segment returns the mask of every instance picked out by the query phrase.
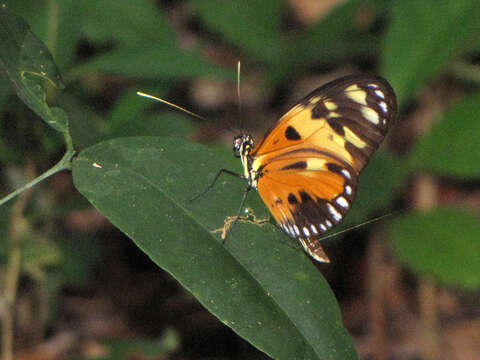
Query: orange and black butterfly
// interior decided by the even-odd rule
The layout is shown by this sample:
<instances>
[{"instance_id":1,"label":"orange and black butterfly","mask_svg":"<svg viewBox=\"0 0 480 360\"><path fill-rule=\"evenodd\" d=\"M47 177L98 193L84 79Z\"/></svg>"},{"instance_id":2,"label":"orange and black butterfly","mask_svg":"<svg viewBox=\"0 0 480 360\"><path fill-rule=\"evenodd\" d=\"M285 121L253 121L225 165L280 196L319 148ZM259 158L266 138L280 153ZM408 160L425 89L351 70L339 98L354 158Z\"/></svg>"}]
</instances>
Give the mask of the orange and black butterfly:
<instances>
[{"instance_id":1,"label":"orange and black butterfly","mask_svg":"<svg viewBox=\"0 0 480 360\"><path fill-rule=\"evenodd\" d=\"M211 188L221 174L226 173L243 178L248 182L239 212L242 208L249 190L256 189L281 229L290 236L299 240L308 254L317 261L330 262L319 241L320 235L340 223L351 207L356 195L358 176L393 124L397 111L396 95L386 79L365 75L354 75L337 79L316 89L297 103L271 127L256 145L250 135L242 134L234 137L233 148L235 155L241 159L245 174L239 174L226 169L220 170L207 190Z\"/></svg>"},{"instance_id":2,"label":"orange and black butterfly","mask_svg":"<svg viewBox=\"0 0 480 360\"><path fill-rule=\"evenodd\" d=\"M307 253L318 262L330 262L322 248L319 237L325 232L340 223L350 209L355 198L359 174L394 123L397 112L396 96L392 88L386 80L380 77L365 75L353 75L337 79L316 89L297 103L271 127L255 146L251 135L243 134L234 137L233 148L235 155L241 159L244 169L243 175L224 169L220 170L204 193L211 189L220 175L225 173L245 179L248 183L236 219L238 219L249 191L253 188L257 190L281 229L291 237L298 238ZM138 92L139 95L155 99L202 119L202 117L178 106L150 95Z\"/></svg>"}]
</instances>

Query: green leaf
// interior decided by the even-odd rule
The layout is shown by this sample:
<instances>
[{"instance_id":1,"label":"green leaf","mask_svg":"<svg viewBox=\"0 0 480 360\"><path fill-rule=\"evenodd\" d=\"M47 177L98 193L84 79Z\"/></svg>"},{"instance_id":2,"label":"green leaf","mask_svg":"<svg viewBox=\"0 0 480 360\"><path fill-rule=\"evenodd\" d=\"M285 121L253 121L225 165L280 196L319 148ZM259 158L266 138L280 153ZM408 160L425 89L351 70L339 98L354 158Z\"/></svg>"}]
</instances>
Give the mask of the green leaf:
<instances>
[{"instance_id":1,"label":"green leaf","mask_svg":"<svg viewBox=\"0 0 480 360\"><path fill-rule=\"evenodd\" d=\"M186 137L194 130L194 124L191 117L172 109L166 111L164 105L158 107L158 103L155 103L150 100L142 98L136 94L136 92L130 90L118 99L107 119L110 137L143 136L169 136ZM160 91L154 91L156 95Z\"/></svg>"},{"instance_id":2,"label":"green leaf","mask_svg":"<svg viewBox=\"0 0 480 360\"><path fill-rule=\"evenodd\" d=\"M26 76L30 76L34 78L48 80L53 86L62 87L61 77L46 46L29 30L29 26L19 17L9 11L6 6L0 6L0 45L0 68L4 70L13 84L18 96L26 104L51 127L65 135L68 134L68 119L65 113L59 108L51 108L47 105L45 92L39 84Z\"/></svg>"},{"instance_id":3,"label":"green leaf","mask_svg":"<svg viewBox=\"0 0 480 360\"><path fill-rule=\"evenodd\" d=\"M226 40L237 46L244 51L250 56L268 62L274 61L279 55L279 51L281 47L280 30L281 23L284 7L284 1L272 0L265 0L261 1L251 0L246 0L239 2L234 1L212 0L208 1L196 0L190 0L188 3L209 29L224 36Z\"/></svg>"},{"instance_id":4,"label":"green leaf","mask_svg":"<svg viewBox=\"0 0 480 360\"><path fill-rule=\"evenodd\" d=\"M82 2L83 11L87 14L84 27L87 36L95 41L109 42L114 41L114 49L92 58L74 69L73 75L88 73L93 71L146 79L181 79L190 77L211 75L222 77L234 78L234 71L228 71L204 59L198 50L185 50L178 47L174 30L168 22L165 14L159 11L153 2L120 2L113 0L86 0Z\"/></svg>"},{"instance_id":5,"label":"green leaf","mask_svg":"<svg viewBox=\"0 0 480 360\"><path fill-rule=\"evenodd\" d=\"M225 217L235 215L245 183L234 177L223 177L218 180L215 188L199 200L192 202L191 198L204 190L219 168L240 169L238 161L233 165L232 156L224 152L216 152L201 145L174 138L139 137L110 140L89 148L79 154L73 164L74 185L95 207L132 240L161 267L170 273L198 299L203 305L223 322L254 345L274 358L285 359L356 359L352 341L342 324L338 305L327 283L296 243L288 243L285 235L271 224L261 225L239 221L223 246L219 234L211 234L213 229L222 228ZM268 211L253 192L247 205L259 218Z\"/></svg>"},{"instance_id":6,"label":"green leaf","mask_svg":"<svg viewBox=\"0 0 480 360\"><path fill-rule=\"evenodd\" d=\"M480 30L480 8L476 2L468 0L448 1L424 0L426 1L407 0L393 2L391 26L386 38L383 62L385 75L391 82L397 93L399 104L403 105L408 101L427 83L444 70L452 59L460 54L465 47L476 39Z\"/></svg>"},{"instance_id":7,"label":"green leaf","mask_svg":"<svg viewBox=\"0 0 480 360\"><path fill-rule=\"evenodd\" d=\"M153 1L128 1L106 0L83 0L79 2L82 8L83 22L83 31L89 39L95 42L110 42L113 40L120 47L133 47L142 48L146 51L150 46L157 47L168 46L173 47L176 43L176 33L168 22L166 17L155 4Z\"/></svg>"},{"instance_id":8,"label":"green leaf","mask_svg":"<svg viewBox=\"0 0 480 360\"><path fill-rule=\"evenodd\" d=\"M25 19L31 27L31 29L39 38L44 40L53 56L58 67L63 71L67 70L72 63L76 55L76 50L80 39L83 35L81 31L82 23L87 17L81 16L81 13L83 1L71 0L54 1L44 0L36 0L34 7L29 0L7 0L6 2L11 10Z\"/></svg>"},{"instance_id":9,"label":"green leaf","mask_svg":"<svg viewBox=\"0 0 480 360\"><path fill-rule=\"evenodd\" d=\"M389 231L394 243L394 250L399 259L414 271L421 275L434 278L447 285L458 286L473 290L480 289L480 216L466 209L440 208L425 213L413 212L398 218L390 224Z\"/></svg>"},{"instance_id":10,"label":"green leaf","mask_svg":"<svg viewBox=\"0 0 480 360\"><path fill-rule=\"evenodd\" d=\"M430 132L414 146L409 155L409 165L412 170L432 171L442 175L457 177L461 179L472 179L480 177L480 144L478 134L480 134L480 92L463 99L459 102L449 108L439 121L435 123Z\"/></svg>"},{"instance_id":11,"label":"green leaf","mask_svg":"<svg viewBox=\"0 0 480 360\"><path fill-rule=\"evenodd\" d=\"M198 76L205 76L210 75L222 78L234 79L236 74L232 71L228 71L206 60L196 51L185 51L172 46L165 47L153 45L144 48L134 47L124 47L98 56L75 68L75 73L89 73L94 71L147 79L180 79Z\"/></svg>"}]
</instances>

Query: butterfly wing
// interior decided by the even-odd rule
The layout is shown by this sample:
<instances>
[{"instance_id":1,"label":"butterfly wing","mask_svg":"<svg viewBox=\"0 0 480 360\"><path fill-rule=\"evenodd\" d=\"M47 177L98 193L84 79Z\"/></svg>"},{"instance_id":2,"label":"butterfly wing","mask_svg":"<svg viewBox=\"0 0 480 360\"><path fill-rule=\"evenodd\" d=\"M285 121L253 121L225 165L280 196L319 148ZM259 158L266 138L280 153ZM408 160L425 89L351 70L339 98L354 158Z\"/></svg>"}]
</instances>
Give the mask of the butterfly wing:
<instances>
[{"instance_id":1,"label":"butterfly wing","mask_svg":"<svg viewBox=\"0 0 480 360\"><path fill-rule=\"evenodd\" d=\"M251 153L252 157L259 157L266 154L279 151L299 143L308 143L323 147L327 151L337 155L350 164L360 173L370 157L382 141L389 129L393 124L397 111L396 97L393 90L386 80L380 77L363 75L353 75L341 78L321 86L309 94L294 106L271 128L267 131L263 138L255 147Z\"/></svg>"},{"instance_id":2,"label":"butterfly wing","mask_svg":"<svg viewBox=\"0 0 480 360\"><path fill-rule=\"evenodd\" d=\"M340 222L349 210L355 197L358 175L381 142L392 125L397 111L395 94L390 86L383 78L357 75L342 78L322 86L300 101L277 122L251 152L252 168L258 175L257 188L261 197L282 229L289 235L299 239L307 252L318 261L329 261L321 247L318 236Z\"/></svg>"},{"instance_id":3,"label":"butterfly wing","mask_svg":"<svg viewBox=\"0 0 480 360\"><path fill-rule=\"evenodd\" d=\"M350 209L356 193L357 177L354 169L342 160L315 147L303 148L301 146L292 148L287 152L267 163L262 170L262 176L258 183L258 192L281 228L292 237L299 238L305 248L310 255L319 261L328 261L316 237L339 223Z\"/></svg>"}]
</instances>

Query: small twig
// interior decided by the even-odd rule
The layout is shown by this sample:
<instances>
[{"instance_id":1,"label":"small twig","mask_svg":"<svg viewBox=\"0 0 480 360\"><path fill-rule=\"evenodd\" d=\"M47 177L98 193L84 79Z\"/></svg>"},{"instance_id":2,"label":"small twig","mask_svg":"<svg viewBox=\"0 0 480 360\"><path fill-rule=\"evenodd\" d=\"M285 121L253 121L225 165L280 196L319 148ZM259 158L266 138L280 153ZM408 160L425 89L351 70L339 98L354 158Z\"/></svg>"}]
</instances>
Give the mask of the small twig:
<instances>
[{"instance_id":1,"label":"small twig","mask_svg":"<svg viewBox=\"0 0 480 360\"><path fill-rule=\"evenodd\" d=\"M42 174L25 185L6 196L0 200L0 206L1 206L13 198L49 177L63 170L67 170L71 168L71 160L75 153L75 151L71 150L67 150L67 151L59 162L51 168Z\"/></svg>"}]
</instances>

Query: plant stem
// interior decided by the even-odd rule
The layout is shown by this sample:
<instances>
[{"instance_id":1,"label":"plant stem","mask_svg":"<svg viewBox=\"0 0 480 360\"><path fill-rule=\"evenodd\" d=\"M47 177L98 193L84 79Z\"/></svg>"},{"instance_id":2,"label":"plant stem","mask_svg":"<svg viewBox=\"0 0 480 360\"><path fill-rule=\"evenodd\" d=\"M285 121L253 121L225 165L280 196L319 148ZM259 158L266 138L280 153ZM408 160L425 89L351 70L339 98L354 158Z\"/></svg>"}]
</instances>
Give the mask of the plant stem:
<instances>
[{"instance_id":1,"label":"plant stem","mask_svg":"<svg viewBox=\"0 0 480 360\"><path fill-rule=\"evenodd\" d=\"M76 154L74 150L68 149L62 158L58 163L48 170L36 178L25 185L6 196L0 200L0 206L1 206L11 199L25 191L33 186L58 172L65 170L69 170L71 167L71 159Z\"/></svg>"},{"instance_id":2,"label":"plant stem","mask_svg":"<svg viewBox=\"0 0 480 360\"><path fill-rule=\"evenodd\" d=\"M56 1L49 0L48 3L48 13L47 20L48 18L47 27L47 38L46 42L49 49L51 53L53 58L55 58L56 52L56 48L58 29L59 25L58 21L59 17L59 5Z\"/></svg>"},{"instance_id":3,"label":"plant stem","mask_svg":"<svg viewBox=\"0 0 480 360\"><path fill-rule=\"evenodd\" d=\"M10 246L8 256L8 262L6 272L5 287L3 297L2 311L1 315L2 319L2 360L14 360L14 323L15 315L14 306L16 301L18 280L19 278L21 263L22 239L28 228L28 225L22 213L31 191L24 192L12 208L10 228L9 234ZM29 178L33 177L34 170L31 164L27 163L27 173L29 173Z\"/></svg>"}]
</instances>

